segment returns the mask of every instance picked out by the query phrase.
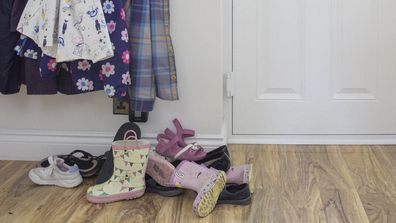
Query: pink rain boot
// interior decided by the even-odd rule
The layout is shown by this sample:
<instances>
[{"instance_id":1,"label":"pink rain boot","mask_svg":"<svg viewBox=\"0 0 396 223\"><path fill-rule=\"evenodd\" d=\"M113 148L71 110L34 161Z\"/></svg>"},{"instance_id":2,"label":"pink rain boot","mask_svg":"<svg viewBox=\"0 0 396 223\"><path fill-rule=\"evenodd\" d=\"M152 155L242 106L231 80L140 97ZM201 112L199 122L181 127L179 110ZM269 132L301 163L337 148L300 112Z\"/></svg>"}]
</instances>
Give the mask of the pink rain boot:
<instances>
[{"instance_id":1,"label":"pink rain boot","mask_svg":"<svg viewBox=\"0 0 396 223\"><path fill-rule=\"evenodd\" d=\"M245 184L245 183L249 185L250 192L253 193L254 189L253 170L253 164L248 164L244 165L232 167L227 171L227 183L240 184Z\"/></svg>"},{"instance_id":2,"label":"pink rain boot","mask_svg":"<svg viewBox=\"0 0 396 223\"><path fill-rule=\"evenodd\" d=\"M147 174L153 178L157 183L163 186L168 187L171 185L171 178L175 170L175 167L168 161L163 158L153 155L149 155L148 158L148 163L146 173Z\"/></svg>"},{"instance_id":3,"label":"pink rain boot","mask_svg":"<svg viewBox=\"0 0 396 223\"><path fill-rule=\"evenodd\" d=\"M175 171L171 179L171 185L176 187L190 189L196 191L198 194L194 201L193 208L194 212L200 217L204 217L208 215L212 212L216 205L218 198L224 187L226 182L226 174L222 171L208 169L207 167L199 165L193 162L186 161L182 161L175 170Z\"/></svg>"}]
</instances>

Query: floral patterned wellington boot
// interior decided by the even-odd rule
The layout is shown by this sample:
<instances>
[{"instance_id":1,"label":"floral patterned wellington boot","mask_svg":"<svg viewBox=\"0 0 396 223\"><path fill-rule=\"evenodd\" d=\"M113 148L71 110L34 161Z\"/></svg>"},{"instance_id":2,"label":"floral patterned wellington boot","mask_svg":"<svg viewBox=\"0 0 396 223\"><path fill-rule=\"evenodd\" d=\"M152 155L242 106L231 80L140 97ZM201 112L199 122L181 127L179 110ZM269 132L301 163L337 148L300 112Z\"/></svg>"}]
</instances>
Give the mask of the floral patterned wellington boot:
<instances>
[{"instance_id":1,"label":"floral patterned wellington boot","mask_svg":"<svg viewBox=\"0 0 396 223\"><path fill-rule=\"evenodd\" d=\"M132 137L126 137L127 134L134 131L131 130L126 133L123 140L113 142L112 147L114 163L114 167L113 174L110 179L103 183L90 187L87 192L87 201L94 203L108 203L123 200L127 200L137 198L143 196L145 189L145 172L146 172L148 156L150 144L147 140L137 140L136 133L132 138L135 140L128 140Z\"/></svg>"},{"instance_id":2,"label":"floral patterned wellington boot","mask_svg":"<svg viewBox=\"0 0 396 223\"><path fill-rule=\"evenodd\" d=\"M222 192L226 182L226 177L225 172L217 170L209 169L207 167L188 161L182 161L177 167L171 177L171 186L188 189L194 190L198 193L193 204L193 209L196 214L201 217L204 217L210 214L215 207L219 196L221 192Z\"/></svg>"},{"instance_id":3,"label":"floral patterned wellington boot","mask_svg":"<svg viewBox=\"0 0 396 223\"><path fill-rule=\"evenodd\" d=\"M240 185L241 184L248 184L250 192L253 194L254 190L254 185L253 168L253 164L248 164L244 165L232 167L227 171L227 183Z\"/></svg>"}]
</instances>

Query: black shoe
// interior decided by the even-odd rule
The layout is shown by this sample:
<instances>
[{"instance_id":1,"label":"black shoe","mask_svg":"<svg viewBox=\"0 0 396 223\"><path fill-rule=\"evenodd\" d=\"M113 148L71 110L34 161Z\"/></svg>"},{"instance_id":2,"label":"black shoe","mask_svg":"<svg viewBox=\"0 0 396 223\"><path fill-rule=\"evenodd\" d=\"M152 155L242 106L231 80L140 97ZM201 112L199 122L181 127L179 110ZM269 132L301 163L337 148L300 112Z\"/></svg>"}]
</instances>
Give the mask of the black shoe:
<instances>
[{"instance_id":1,"label":"black shoe","mask_svg":"<svg viewBox=\"0 0 396 223\"><path fill-rule=\"evenodd\" d=\"M206 166L210 168L212 168L226 172L231 168L231 161L229 157L225 154L222 155L222 156L214 160L209 161L203 164Z\"/></svg>"},{"instance_id":2,"label":"black shoe","mask_svg":"<svg viewBox=\"0 0 396 223\"><path fill-rule=\"evenodd\" d=\"M212 151L208 152L205 158L197 161L194 161L198 164L203 164L208 167L213 167L213 168L227 172L231 166L230 154L226 145L224 145ZM172 163L175 167L179 165L182 161L178 160L173 161Z\"/></svg>"},{"instance_id":3,"label":"black shoe","mask_svg":"<svg viewBox=\"0 0 396 223\"><path fill-rule=\"evenodd\" d=\"M239 185L233 184L227 184L224 188L219 197L216 204L224 204L243 205L247 205L251 203L251 195L248 184L243 184ZM146 192L158 194L162 196L169 197L179 196L179 195L183 194L185 190L180 188L166 187L162 186L158 184L150 177L146 176Z\"/></svg>"},{"instance_id":4,"label":"black shoe","mask_svg":"<svg viewBox=\"0 0 396 223\"><path fill-rule=\"evenodd\" d=\"M104 164L103 164L101 169L96 180L96 184L100 184L105 182L109 179L110 179L113 174L114 165L112 149L110 147L110 150L105 153L104 157L106 157ZM122 140L124 139L124 135L127 131L132 130L136 132L138 140L139 139L141 138L141 131L139 127L139 126L134 123L130 122L127 122L122 125L118 130L115 136L113 141Z\"/></svg>"},{"instance_id":5,"label":"black shoe","mask_svg":"<svg viewBox=\"0 0 396 223\"><path fill-rule=\"evenodd\" d=\"M248 184L234 185L236 184L227 184L224 188L220 195L218 199L217 204L227 204L242 205L246 205L251 203L251 195Z\"/></svg>"},{"instance_id":6,"label":"black shoe","mask_svg":"<svg viewBox=\"0 0 396 223\"><path fill-rule=\"evenodd\" d=\"M229 158L230 156L230 154L226 145L224 145L220 147L207 153L206 157L202 160L205 162L209 160L211 160L219 156L219 154L223 154L225 153Z\"/></svg>"},{"instance_id":7,"label":"black shoe","mask_svg":"<svg viewBox=\"0 0 396 223\"><path fill-rule=\"evenodd\" d=\"M92 177L98 174L103 165L105 161L105 157L103 155L99 156L94 156L91 154L85 151L81 150L74 150L74 151L67 155L58 155L56 156L64 160L67 165L72 166L75 164L79 167L80 173L83 178L87 178ZM42 167L48 167L49 165L48 158L41 160L40 165Z\"/></svg>"},{"instance_id":8,"label":"black shoe","mask_svg":"<svg viewBox=\"0 0 396 223\"><path fill-rule=\"evenodd\" d=\"M159 184L152 178L148 175L146 173L146 177L145 181L146 185L146 190L145 192L149 193L153 193L158 194L165 197L171 197L178 196L184 193L185 190L180 188L170 187L165 187Z\"/></svg>"}]
</instances>

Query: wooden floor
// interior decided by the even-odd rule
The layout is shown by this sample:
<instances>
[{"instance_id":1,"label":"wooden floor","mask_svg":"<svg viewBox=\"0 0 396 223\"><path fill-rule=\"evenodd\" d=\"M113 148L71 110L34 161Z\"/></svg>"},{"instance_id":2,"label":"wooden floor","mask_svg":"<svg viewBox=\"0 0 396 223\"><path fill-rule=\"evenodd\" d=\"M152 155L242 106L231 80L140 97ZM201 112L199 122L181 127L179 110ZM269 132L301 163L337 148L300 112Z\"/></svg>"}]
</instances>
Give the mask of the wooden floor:
<instances>
[{"instance_id":1,"label":"wooden floor","mask_svg":"<svg viewBox=\"0 0 396 223\"><path fill-rule=\"evenodd\" d=\"M87 187L93 184L93 180L88 180L81 186L76 189L67 189L37 186L30 182L27 176L28 170L34 166L34 162L0 161L0 222L5 223L16 222L20 223L29 222L156 222L164 223L185 222L200 222L226 223L233 222L268 222L279 223L342 222L355 223L376 222L381 223L396 222L396 146L310 146L262 145L258 146L234 145L230 147L234 164L254 163L255 167L256 190L253 196L253 203L249 206L219 205L210 216L200 219L193 214L192 209L194 194L190 192L176 198L164 198L157 195L147 194L140 199L103 205L94 205L87 202L84 197Z\"/></svg>"}]
</instances>

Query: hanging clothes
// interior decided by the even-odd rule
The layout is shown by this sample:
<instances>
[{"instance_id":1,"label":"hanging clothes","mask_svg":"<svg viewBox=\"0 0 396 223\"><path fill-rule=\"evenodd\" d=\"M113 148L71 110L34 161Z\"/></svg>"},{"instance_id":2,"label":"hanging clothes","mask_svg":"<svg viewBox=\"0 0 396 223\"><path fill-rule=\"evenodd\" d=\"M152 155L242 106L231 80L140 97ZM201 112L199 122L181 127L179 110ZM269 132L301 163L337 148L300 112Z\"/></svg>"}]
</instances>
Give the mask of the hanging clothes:
<instances>
[{"instance_id":1,"label":"hanging clothes","mask_svg":"<svg viewBox=\"0 0 396 223\"><path fill-rule=\"evenodd\" d=\"M72 77L70 73L65 70L61 70L59 75L57 77L53 77L41 78L39 70L39 61L34 59L26 58L22 58L22 69L20 74L23 78L23 82L26 86L28 96L29 95L52 95L60 93L68 95L82 94L81 93L73 83Z\"/></svg>"},{"instance_id":2,"label":"hanging clothes","mask_svg":"<svg viewBox=\"0 0 396 223\"><path fill-rule=\"evenodd\" d=\"M57 77L51 77L43 78L40 76L39 65L41 61L27 57L18 57L14 50L14 46L16 45L20 35L16 30L18 24L23 11L26 5L28 0L19 0L12 3L12 10L6 7L0 7L0 12L3 8L5 13L0 13L0 22L10 21L10 30L2 29L0 35L7 36L14 33L17 36L9 44L5 44L0 50L9 49L9 53L4 55L12 56L13 67L8 79L6 89L1 93L9 94L18 93L22 84L26 84L27 94L40 95L44 95L57 94L58 92L69 95L78 94L82 93L73 83L71 74L62 69ZM33 52L29 52L31 56L37 55L41 55L41 51L37 51L36 54ZM0 63L6 60L1 59ZM2 3L7 3L7 1L3 1Z\"/></svg>"},{"instance_id":3,"label":"hanging clothes","mask_svg":"<svg viewBox=\"0 0 396 223\"><path fill-rule=\"evenodd\" d=\"M102 64L84 60L60 63L55 63L54 58L43 55L38 45L28 38L20 40L17 49L22 57L15 60L21 60L21 74L19 78L28 86L28 94L50 94L60 92L67 94L76 94L105 89L109 96L123 97L126 93L128 84L131 107L136 111L148 112L153 110L156 97L166 100L178 100L177 82L175 61L172 43L169 31L169 0L140 0L126 1L125 9L129 9L127 13L120 7L122 1L101 0L110 38L114 42L115 58L120 58L115 66L112 62ZM118 46L117 37L126 43L126 46ZM125 19L128 15L129 35L125 27ZM109 77L116 78L116 84L111 84ZM39 63L43 71L40 75L39 68ZM123 90L117 89L120 82ZM12 16L13 20L17 21L16 16ZM130 68L124 70L125 64ZM133 78L129 77L129 73L133 74ZM117 67L122 67L121 72Z\"/></svg>"},{"instance_id":4,"label":"hanging clothes","mask_svg":"<svg viewBox=\"0 0 396 223\"><path fill-rule=\"evenodd\" d=\"M113 57L114 53L112 47L107 26L103 12L110 12L115 9L102 8L100 0L29 0L23 12L17 28L20 33L26 35L36 43L46 55L55 58L57 62L61 62L72 61L80 59L86 59L95 62L93 63Z\"/></svg>"},{"instance_id":5,"label":"hanging clothes","mask_svg":"<svg viewBox=\"0 0 396 223\"><path fill-rule=\"evenodd\" d=\"M13 32L17 32L17 27L23 12L28 1L29 0L17 0L15 1L14 1L11 12L10 25L11 31Z\"/></svg>"},{"instance_id":6,"label":"hanging clothes","mask_svg":"<svg viewBox=\"0 0 396 223\"><path fill-rule=\"evenodd\" d=\"M16 48L18 55L33 59L38 59L40 62L41 77L56 77L62 69L71 74L74 84L80 92L88 92L103 89L109 97L126 97L128 92L128 87L131 83L129 71L130 56L128 40L128 33L126 23L125 13L122 0L102 0L105 17L110 37L115 54L112 58L96 63L86 60L79 60L71 62L57 63L56 59L41 53L40 48L35 42L28 38L22 37Z\"/></svg>"},{"instance_id":7,"label":"hanging clothes","mask_svg":"<svg viewBox=\"0 0 396 223\"><path fill-rule=\"evenodd\" d=\"M99 86L94 88L90 88L89 91L82 91L78 85L74 84L78 82L78 78L72 75L71 74L66 64L62 64L57 72L57 75L45 77L42 77L40 71L40 64L42 52L40 48L31 40L29 38L22 35L21 40L17 43L24 43L16 47L17 53L22 59L22 69L20 74L22 78L22 82L26 85L27 89L27 94L39 95L56 94L59 92L64 94L71 95L100 90L104 89L103 88L103 83L97 75L91 78L92 86Z\"/></svg>"},{"instance_id":8,"label":"hanging clothes","mask_svg":"<svg viewBox=\"0 0 396 223\"><path fill-rule=\"evenodd\" d=\"M11 17L14 0L9 0L5 1L0 1L0 41L1 45L0 50L0 93L5 94L11 94L19 92L20 86L20 82L18 74L20 68L18 59L15 54L13 50L15 44L19 37L19 33L11 31Z\"/></svg>"},{"instance_id":9,"label":"hanging clothes","mask_svg":"<svg viewBox=\"0 0 396 223\"><path fill-rule=\"evenodd\" d=\"M164 100L178 100L177 80L176 71L175 59L170 32L169 0L133 0L129 8L129 28L131 56L131 75L132 83L129 93L131 106L134 111L151 112L154 107L155 98L158 97Z\"/></svg>"}]
</instances>

